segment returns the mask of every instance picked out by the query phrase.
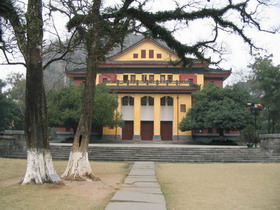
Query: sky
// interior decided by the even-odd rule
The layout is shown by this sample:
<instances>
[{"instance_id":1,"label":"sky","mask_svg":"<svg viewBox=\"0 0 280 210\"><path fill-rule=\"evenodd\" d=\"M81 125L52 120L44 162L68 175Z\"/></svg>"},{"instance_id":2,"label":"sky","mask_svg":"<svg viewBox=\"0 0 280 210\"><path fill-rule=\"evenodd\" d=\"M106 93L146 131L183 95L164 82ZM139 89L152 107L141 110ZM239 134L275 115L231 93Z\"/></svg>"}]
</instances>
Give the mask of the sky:
<instances>
[{"instance_id":1,"label":"sky","mask_svg":"<svg viewBox=\"0 0 280 210\"><path fill-rule=\"evenodd\" d=\"M218 41L223 42L227 45L227 53L223 56L224 60L220 63L218 67L227 70L232 69L232 74L225 82L225 84L231 84L242 80L244 81L249 72L248 65L254 61L253 57L250 54L250 50L248 46L244 44L241 38L233 34L227 35L222 32ZM280 65L280 33L276 34L272 34L249 29L248 33L257 46L265 49L266 50L255 52L263 56L273 54L273 59L274 65ZM203 20L195 23L190 23L191 29L187 30L180 30L176 32L176 38L185 44L197 39L201 39L209 33L209 22ZM260 12L260 16L263 26L267 29L273 26L276 27L280 27L280 4L279 7L270 7ZM6 65L0 65L0 79L4 80L10 74L14 72L19 72L25 74L25 68L21 65L16 65L12 66ZM160 8L162 10L169 10L174 7L174 3L166 4L162 4L163 1L157 0L153 0L151 5L147 4L146 8L151 11L154 11ZM56 22L58 28L65 29L64 25L65 21ZM211 4L222 2L222 0L211 0ZM119 0L106 0L106 3L114 3ZM0 51L0 63L3 63L3 55ZM168 24L172 26L173 22ZM47 34L44 38L48 38ZM214 55L212 59L216 59Z\"/></svg>"}]
</instances>

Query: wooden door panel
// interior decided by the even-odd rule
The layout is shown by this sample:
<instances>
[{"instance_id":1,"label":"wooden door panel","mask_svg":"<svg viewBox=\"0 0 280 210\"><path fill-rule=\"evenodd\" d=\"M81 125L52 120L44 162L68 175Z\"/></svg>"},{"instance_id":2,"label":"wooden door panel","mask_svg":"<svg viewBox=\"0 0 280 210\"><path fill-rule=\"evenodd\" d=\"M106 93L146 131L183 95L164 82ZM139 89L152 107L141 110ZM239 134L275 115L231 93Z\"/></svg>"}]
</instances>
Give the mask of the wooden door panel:
<instances>
[{"instance_id":1,"label":"wooden door panel","mask_svg":"<svg viewBox=\"0 0 280 210\"><path fill-rule=\"evenodd\" d=\"M153 128L153 123L154 125L153 121L141 121L141 139L144 140L152 140L153 138L154 129Z\"/></svg>"},{"instance_id":2,"label":"wooden door panel","mask_svg":"<svg viewBox=\"0 0 280 210\"><path fill-rule=\"evenodd\" d=\"M161 130L160 128L161 136L161 140L172 140L172 121L161 121Z\"/></svg>"},{"instance_id":3,"label":"wooden door panel","mask_svg":"<svg viewBox=\"0 0 280 210\"><path fill-rule=\"evenodd\" d=\"M122 129L122 140L132 140L133 136L133 121L125 121L125 124L123 128Z\"/></svg>"}]
</instances>

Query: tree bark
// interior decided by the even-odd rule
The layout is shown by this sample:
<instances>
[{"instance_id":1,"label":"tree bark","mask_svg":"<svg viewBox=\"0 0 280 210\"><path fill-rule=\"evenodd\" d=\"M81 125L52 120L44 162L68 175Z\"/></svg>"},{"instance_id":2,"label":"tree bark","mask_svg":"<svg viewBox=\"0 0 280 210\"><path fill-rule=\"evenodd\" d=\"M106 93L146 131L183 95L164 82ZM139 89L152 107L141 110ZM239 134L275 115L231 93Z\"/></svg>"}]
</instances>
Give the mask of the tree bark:
<instances>
[{"instance_id":1,"label":"tree bark","mask_svg":"<svg viewBox=\"0 0 280 210\"><path fill-rule=\"evenodd\" d=\"M25 102L26 106L25 117L25 130L27 149L27 167L24 179L22 183L26 184L34 182L37 184L41 184L45 182L61 182L61 179L57 175L53 165L52 158L50 151L49 142L47 132L48 125L47 116L47 110L45 93L43 81L42 54L43 25L42 16L42 0L29 0L28 4L28 8L26 16L27 26L27 45L25 56L27 70L26 77L26 98Z\"/></svg>"},{"instance_id":2,"label":"tree bark","mask_svg":"<svg viewBox=\"0 0 280 210\"><path fill-rule=\"evenodd\" d=\"M90 138L93 112L93 103L95 91L96 76L97 64L96 59L94 55L89 55L87 62L87 72L86 81L83 93L83 98L82 105L81 114L78 127L74 137L74 141L72 146L67 167L65 171L61 177L67 180L86 180L90 179L94 180L98 180L98 178L94 176L93 172L90 165L88 158L88 146Z\"/></svg>"}]
</instances>

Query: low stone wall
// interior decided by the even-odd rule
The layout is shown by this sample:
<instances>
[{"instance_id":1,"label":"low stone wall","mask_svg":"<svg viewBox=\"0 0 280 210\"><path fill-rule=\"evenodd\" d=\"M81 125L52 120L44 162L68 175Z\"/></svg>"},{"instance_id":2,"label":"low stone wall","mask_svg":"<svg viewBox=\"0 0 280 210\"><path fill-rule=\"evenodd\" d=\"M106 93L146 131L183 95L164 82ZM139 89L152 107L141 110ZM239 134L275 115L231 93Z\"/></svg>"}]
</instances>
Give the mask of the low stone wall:
<instances>
[{"instance_id":1,"label":"low stone wall","mask_svg":"<svg viewBox=\"0 0 280 210\"><path fill-rule=\"evenodd\" d=\"M207 144L212 142L213 140L218 139L219 139L219 134L193 134L193 136L192 137L195 142L204 143L206 143ZM225 139L230 139L232 141L237 142L239 139L240 135L238 134L224 134Z\"/></svg>"},{"instance_id":2,"label":"low stone wall","mask_svg":"<svg viewBox=\"0 0 280 210\"><path fill-rule=\"evenodd\" d=\"M17 151L26 151L26 145L24 131L14 130L5 130L4 135L0 135L0 156L6 156Z\"/></svg>"},{"instance_id":3,"label":"low stone wall","mask_svg":"<svg viewBox=\"0 0 280 210\"><path fill-rule=\"evenodd\" d=\"M275 153L279 153L280 155L280 134L261 134L260 136L259 134L260 141L260 145L262 149Z\"/></svg>"}]
</instances>

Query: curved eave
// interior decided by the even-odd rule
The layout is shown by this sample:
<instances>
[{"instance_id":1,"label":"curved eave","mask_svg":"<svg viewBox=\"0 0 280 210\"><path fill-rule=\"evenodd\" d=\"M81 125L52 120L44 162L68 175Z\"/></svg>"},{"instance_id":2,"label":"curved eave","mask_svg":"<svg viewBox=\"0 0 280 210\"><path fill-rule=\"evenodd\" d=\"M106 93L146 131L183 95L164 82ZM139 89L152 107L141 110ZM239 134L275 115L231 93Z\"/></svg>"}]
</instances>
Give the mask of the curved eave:
<instances>
[{"instance_id":1,"label":"curved eave","mask_svg":"<svg viewBox=\"0 0 280 210\"><path fill-rule=\"evenodd\" d=\"M66 70L66 76L71 77L85 77L86 75L86 73L84 72L67 72Z\"/></svg>"},{"instance_id":2,"label":"curved eave","mask_svg":"<svg viewBox=\"0 0 280 210\"><path fill-rule=\"evenodd\" d=\"M97 71L100 73L152 73L177 73L181 74L190 73L203 74L205 79L214 79L218 78L224 80L230 76L231 72L231 70L220 70L203 68L181 69L183 68L174 67L174 66L169 68L160 66L151 66L151 68L147 68L147 66L143 67L118 67L120 66L113 68L106 68L102 67ZM69 77L86 77L86 73L85 69L77 69L73 71L66 71L66 75Z\"/></svg>"},{"instance_id":3,"label":"curved eave","mask_svg":"<svg viewBox=\"0 0 280 210\"><path fill-rule=\"evenodd\" d=\"M204 75L205 79L218 78L223 78L224 80L230 76L231 74L231 70L227 71L219 72L213 72L205 73Z\"/></svg>"}]
</instances>

